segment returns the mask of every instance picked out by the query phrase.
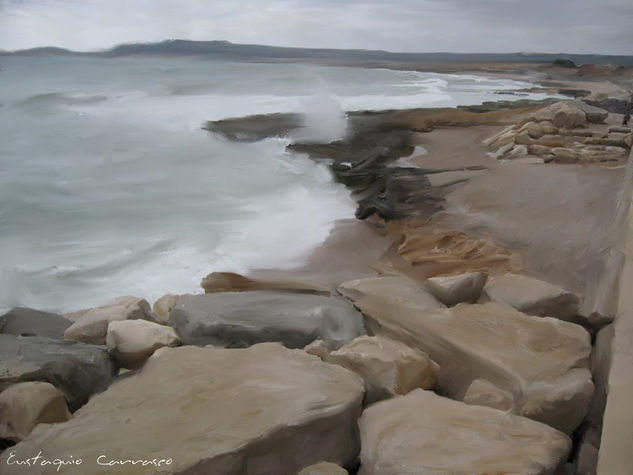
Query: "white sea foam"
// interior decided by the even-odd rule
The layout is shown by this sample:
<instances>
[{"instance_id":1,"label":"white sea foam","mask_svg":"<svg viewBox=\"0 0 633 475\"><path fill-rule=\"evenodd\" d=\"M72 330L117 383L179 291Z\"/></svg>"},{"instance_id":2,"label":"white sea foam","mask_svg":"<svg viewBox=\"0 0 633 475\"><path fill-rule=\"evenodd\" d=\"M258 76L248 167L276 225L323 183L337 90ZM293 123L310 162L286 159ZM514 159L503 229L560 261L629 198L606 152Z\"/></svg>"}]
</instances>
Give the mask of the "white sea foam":
<instances>
[{"instance_id":1,"label":"white sea foam","mask_svg":"<svg viewBox=\"0 0 633 475\"><path fill-rule=\"evenodd\" d=\"M345 124L344 110L404 108L478 103L496 98L494 91L526 87L511 81L399 71L294 65L220 63L185 59L0 58L3 87L0 91L0 269L0 310L19 304L59 312L95 305L118 295L133 294L152 300L165 293L196 292L201 277L214 270L245 272L255 267L288 267L300 264L308 252L326 238L335 220L352 216L355 205L344 186L333 183L327 165L285 152L286 140L270 139L255 143L232 143L200 129L203 121L254 114L295 111L307 113L307 126L298 137L309 140L333 140L343 136Z\"/></svg>"}]
</instances>

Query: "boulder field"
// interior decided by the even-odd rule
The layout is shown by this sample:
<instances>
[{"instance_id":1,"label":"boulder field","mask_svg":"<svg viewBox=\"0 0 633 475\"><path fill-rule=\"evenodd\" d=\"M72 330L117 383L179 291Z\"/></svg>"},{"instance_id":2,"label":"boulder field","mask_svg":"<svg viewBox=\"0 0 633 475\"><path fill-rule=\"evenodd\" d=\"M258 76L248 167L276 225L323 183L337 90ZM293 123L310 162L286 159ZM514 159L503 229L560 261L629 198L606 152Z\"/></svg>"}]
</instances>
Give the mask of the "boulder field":
<instances>
[{"instance_id":1,"label":"boulder field","mask_svg":"<svg viewBox=\"0 0 633 475\"><path fill-rule=\"evenodd\" d=\"M389 276L362 279L341 284L339 291L353 302L367 318L369 332L397 339L423 351L440 366L437 388L442 393L459 400L466 398L475 380L486 380L490 386L511 394L510 408L513 413L541 421L569 434L582 422L593 393L593 385L589 365L592 346L589 333L579 325L547 317L530 316L500 303L474 304L461 304L447 309L418 283L400 276ZM480 392L482 387L479 383L476 387Z\"/></svg>"},{"instance_id":2,"label":"boulder field","mask_svg":"<svg viewBox=\"0 0 633 475\"><path fill-rule=\"evenodd\" d=\"M363 475L462 473L595 473L607 393L611 341L614 335L611 313L583 311L589 293L524 275L524 253L487 233L471 233L463 226L442 226L441 215L455 186L481 175L481 166L417 167L399 160L415 151L419 133L442 127L483 126L481 140L511 121L520 121L485 141L493 161L481 145L482 156L500 170L519 161L568 163L618 161L631 145L631 130L608 123L606 112L572 100L544 106L532 104L513 111L452 109L350 114L347 137L327 144L293 142L287 149L327 160L336 180L350 188L358 202L357 216L388 238L375 261L347 267L357 241L348 242L344 256L320 255L322 273L264 272L250 276L217 271L202 279L204 294L165 295L152 305L138 297L124 296L100 306L59 316L20 307L0 317L0 474L293 474L309 475L357 473ZM206 128L232 140L251 141L271 136L291 136L304 120L293 113L207 123ZM332 272L327 256L339 269L347 266L345 274Z\"/></svg>"},{"instance_id":3,"label":"boulder field","mask_svg":"<svg viewBox=\"0 0 633 475\"><path fill-rule=\"evenodd\" d=\"M166 461L159 469L150 463L153 469L161 473L204 474L250 474L296 473L303 468L324 460L343 465L353 463L359 449L357 421L364 391L361 378L340 366L327 364L301 350L289 350L276 343L264 343L245 349L204 348L191 346L159 349L140 370L117 381L106 391L94 397L67 422L53 425L41 424L22 442L5 452L0 459L4 474L23 474L24 468L7 464L7 458L12 452L15 459L26 459L41 451L51 458L68 459L69 451L82 457L83 464L64 466L64 474L122 474L149 473L146 465L116 464L105 467L96 462L135 460ZM29 474L49 473L45 467L30 467Z\"/></svg>"}]
</instances>

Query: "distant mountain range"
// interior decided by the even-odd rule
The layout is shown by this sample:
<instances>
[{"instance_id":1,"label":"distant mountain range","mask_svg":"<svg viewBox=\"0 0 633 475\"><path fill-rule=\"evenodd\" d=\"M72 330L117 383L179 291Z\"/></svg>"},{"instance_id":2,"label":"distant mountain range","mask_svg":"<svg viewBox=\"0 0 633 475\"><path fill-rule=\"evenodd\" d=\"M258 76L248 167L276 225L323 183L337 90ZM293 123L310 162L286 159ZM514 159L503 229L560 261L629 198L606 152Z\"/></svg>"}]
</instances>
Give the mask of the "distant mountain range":
<instances>
[{"instance_id":1,"label":"distant mountain range","mask_svg":"<svg viewBox=\"0 0 633 475\"><path fill-rule=\"evenodd\" d=\"M0 55L39 56L82 56L107 58L137 56L194 56L215 59L253 61L310 61L332 63L353 63L366 64L387 62L396 63L550 63L558 59L572 60L576 65L589 64L615 64L623 66L633 66L633 56L532 53L503 53L499 54L489 53L464 54L460 53L397 53L374 50L349 50L302 48L236 44L225 41L207 41L167 40L162 42L144 44L138 43L121 45L102 52L77 52L55 47L45 47L9 52L0 51Z\"/></svg>"}]
</instances>

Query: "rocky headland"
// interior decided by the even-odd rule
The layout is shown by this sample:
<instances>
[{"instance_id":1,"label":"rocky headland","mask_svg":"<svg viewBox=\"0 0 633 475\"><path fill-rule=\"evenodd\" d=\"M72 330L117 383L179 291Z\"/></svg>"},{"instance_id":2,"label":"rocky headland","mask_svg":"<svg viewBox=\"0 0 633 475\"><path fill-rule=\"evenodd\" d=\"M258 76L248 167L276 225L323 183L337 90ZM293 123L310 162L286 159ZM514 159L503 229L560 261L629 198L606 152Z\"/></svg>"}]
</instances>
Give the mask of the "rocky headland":
<instances>
[{"instance_id":1,"label":"rocky headland","mask_svg":"<svg viewBox=\"0 0 633 475\"><path fill-rule=\"evenodd\" d=\"M621 124L629 103L631 78L625 71L547 66L550 73L538 86L564 96L542 102L497 102L474 107L349 112L346 137L326 144L295 140L293 133L305 125L299 114L277 114L209 122L203 127L230 140L254 141L273 136L289 137L288 150L328 164L335 180L347 186L358 203L355 220L342 221L302 267L289 270L260 269L246 276L225 272L214 272L203 280L198 295L166 295L153 304L129 295L100 306L61 316L19 307L0 317L0 403L1 473L143 474L148 473L226 474L571 473L618 473L601 459L603 470L597 469L612 358L611 348L622 314L619 272L629 264L623 245L629 201L631 129ZM526 78L525 70L490 64L486 73Z\"/></svg>"}]
</instances>

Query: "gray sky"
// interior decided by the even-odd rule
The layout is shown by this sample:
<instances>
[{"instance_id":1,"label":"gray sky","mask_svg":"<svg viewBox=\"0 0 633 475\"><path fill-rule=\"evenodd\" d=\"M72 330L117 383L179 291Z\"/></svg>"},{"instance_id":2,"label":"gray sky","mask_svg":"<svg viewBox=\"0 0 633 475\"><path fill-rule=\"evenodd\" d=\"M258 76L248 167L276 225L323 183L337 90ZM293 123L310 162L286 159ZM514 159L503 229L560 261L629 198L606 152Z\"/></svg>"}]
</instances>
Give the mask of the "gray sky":
<instances>
[{"instance_id":1,"label":"gray sky","mask_svg":"<svg viewBox=\"0 0 633 475\"><path fill-rule=\"evenodd\" d=\"M41 46L57 46L77 50L103 49L125 42L152 42L171 38L201 40L221 39L239 43L252 43L286 46L377 49L412 52L551 52L619 54L633 54L633 0L287 0L0 0L0 49L13 50Z\"/></svg>"}]
</instances>

